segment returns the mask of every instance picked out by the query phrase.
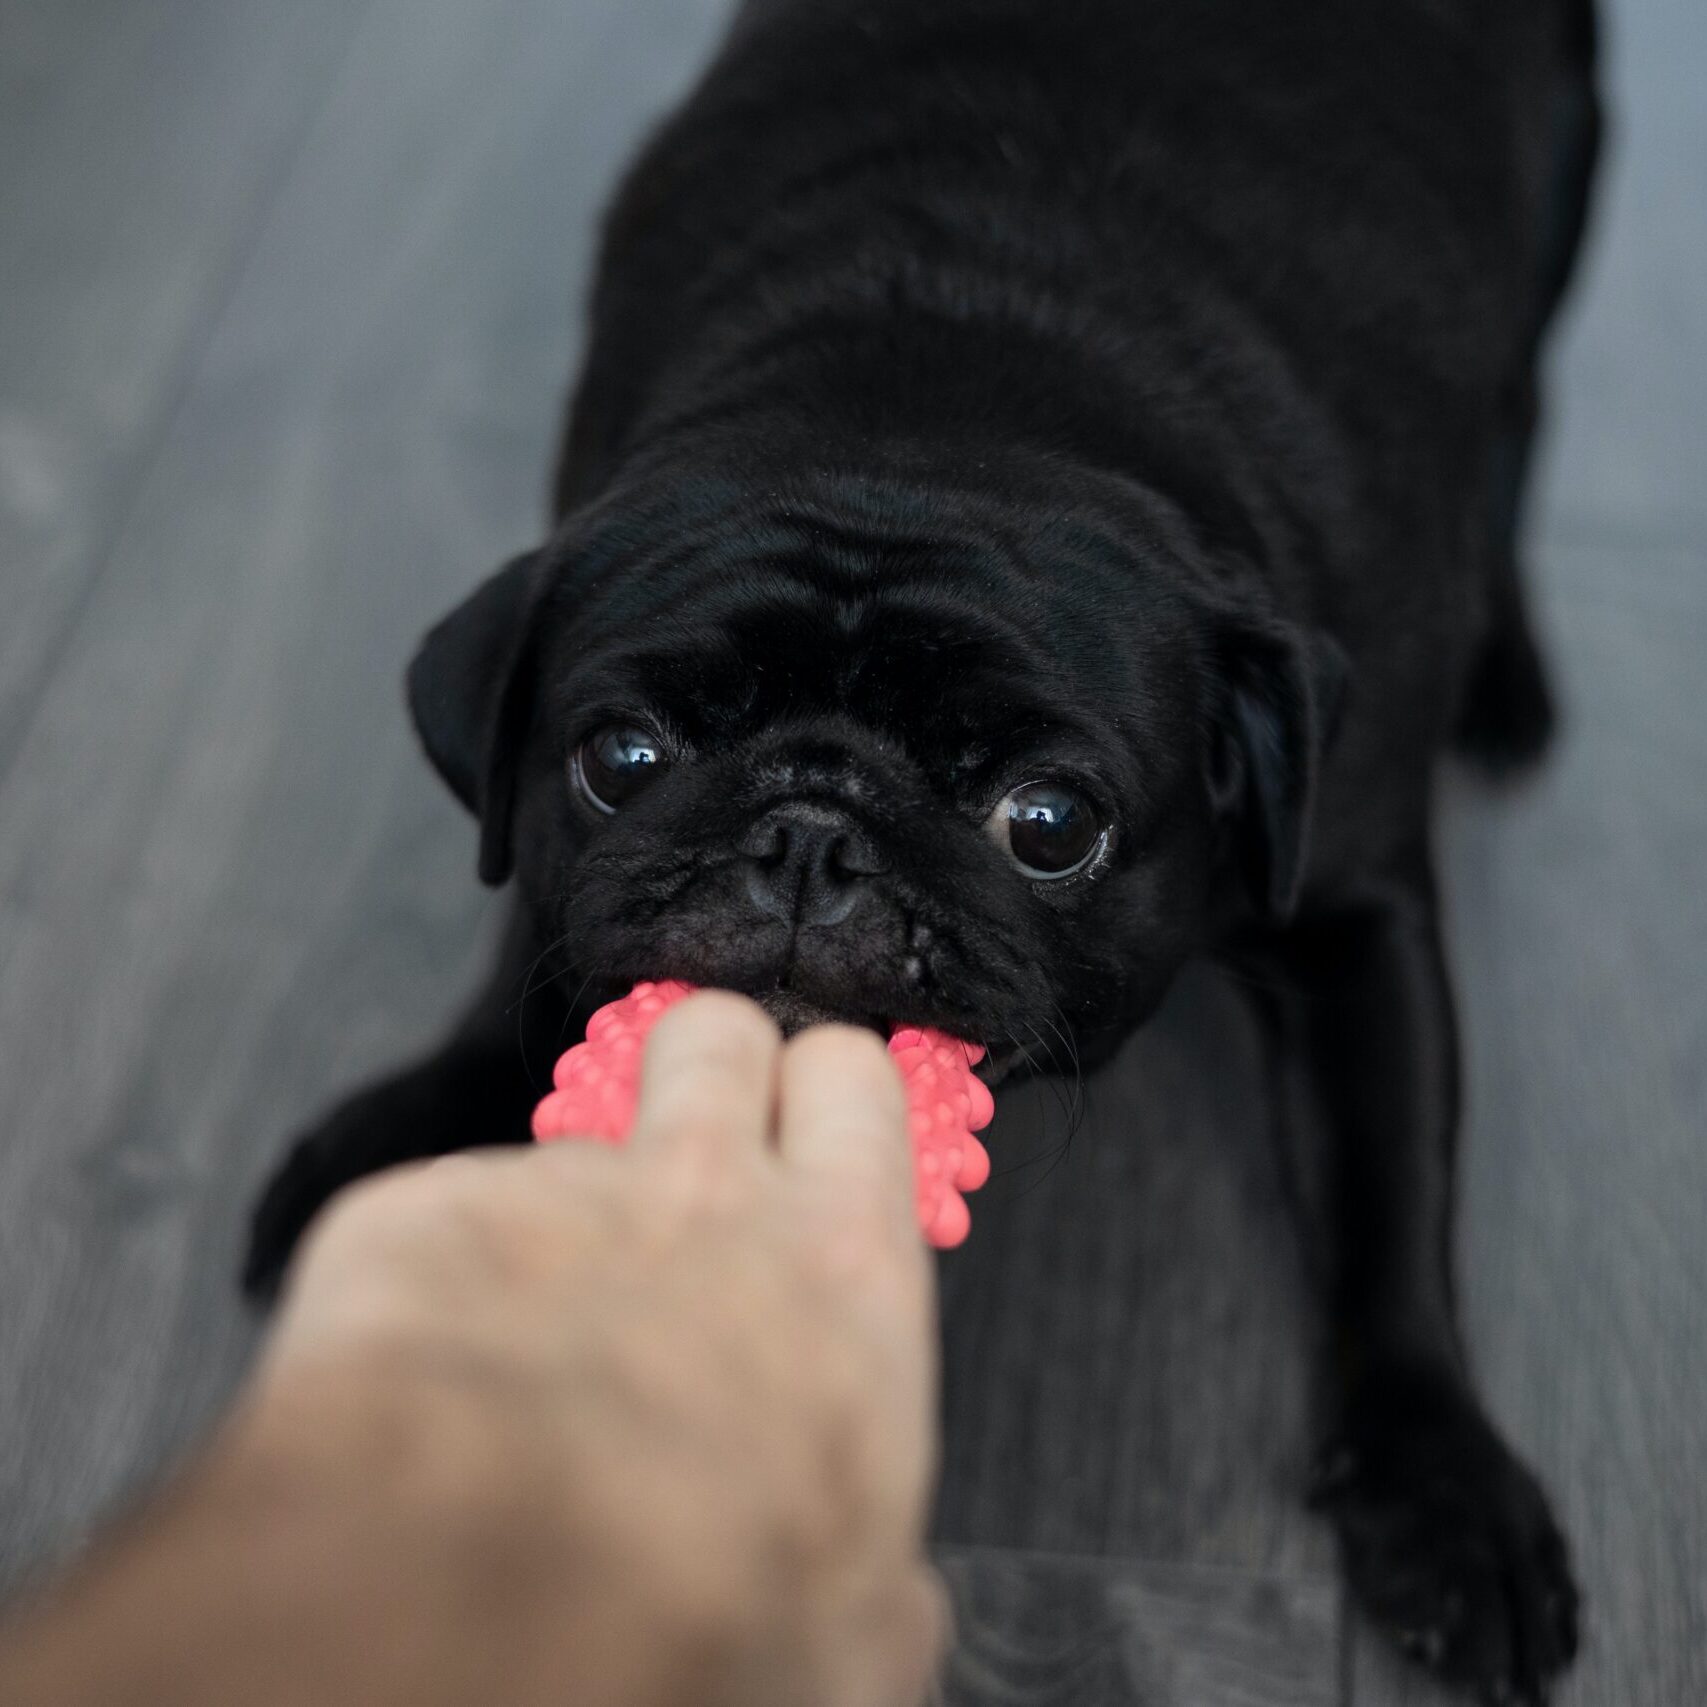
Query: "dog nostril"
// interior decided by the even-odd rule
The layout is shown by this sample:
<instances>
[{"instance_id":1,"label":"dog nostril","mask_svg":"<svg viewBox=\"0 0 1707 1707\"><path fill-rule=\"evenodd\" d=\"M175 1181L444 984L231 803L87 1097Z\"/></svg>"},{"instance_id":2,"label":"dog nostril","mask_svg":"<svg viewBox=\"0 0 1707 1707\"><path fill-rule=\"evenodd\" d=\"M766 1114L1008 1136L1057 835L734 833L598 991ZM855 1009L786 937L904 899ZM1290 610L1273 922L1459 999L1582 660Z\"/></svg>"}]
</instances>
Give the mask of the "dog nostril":
<instances>
[{"instance_id":1,"label":"dog nostril","mask_svg":"<svg viewBox=\"0 0 1707 1707\"><path fill-rule=\"evenodd\" d=\"M868 885L863 881L887 869L874 844L841 812L809 803L790 803L748 827L735 846L746 862L743 882L748 899L759 914L821 929L843 923L862 903Z\"/></svg>"},{"instance_id":2,"label":"dog nostril","mask_svg":"<svg viewBox=\"0 0 1707 1707\"><path fill-rule=\"evenodd\" d=\"M789 853L789 831L784 824L769 819L752 826L738 845L738 851L764 868L773 869L784 862Z\"/></svg>"},{"instance_id":3,"label":"dog nostril","mask_svg":"<svg viewBox=\"0 0 1707 1707\"><path fill-rule=\"evenodd\" d=\"M745 888L749 901L761 916L788 919L793 913L793 896L774 880L775 868L756 859L746 867Z\"/></svg>"},{"instance_id":4,"label":"dog nostril","mask_svg":"<svg viewBox=\"0 0 1707 1707\"><path fill-rule=\"evenodd\" d=\"M870 843L860 836L850 833L837 836L827 849L825 863L827 872L834 877L845 881L882 874L886 867Z\"/></svg>"}]
</instances>

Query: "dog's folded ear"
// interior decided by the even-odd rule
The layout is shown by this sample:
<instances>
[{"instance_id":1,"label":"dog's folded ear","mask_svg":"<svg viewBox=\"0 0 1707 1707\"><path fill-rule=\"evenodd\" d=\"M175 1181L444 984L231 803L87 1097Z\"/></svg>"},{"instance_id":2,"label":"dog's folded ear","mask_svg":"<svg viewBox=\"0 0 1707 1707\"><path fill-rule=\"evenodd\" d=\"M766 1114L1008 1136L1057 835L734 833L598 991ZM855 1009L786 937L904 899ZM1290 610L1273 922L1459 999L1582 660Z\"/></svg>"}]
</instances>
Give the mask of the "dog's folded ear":
<instances>
[{"instance_id":1,"label":"dog's folded ear","mask_svg":"<svg viewBox=\"0 0 1707 1707\"><path fill-rule=\"evenodd\" d=\"M1209 784L1213 806L1232 821L1240 863L1252 894L1273 918L1286 919L1296 910L1305 875L1319 770L1338 723L1348 677L1347 657L1331 636L1287 623L1234 616L1223 621L1215 638L1215 720L1211 735Z\"/></svg>"},{"instance_id":2,"label":"dog's folded ear","mask_svg":"<svg viewBox=\"0 0 1707 1707\"><path fill-rule=\"evenodd\" d=\"M533 613L540 590L542 553L535 551L512 559L427 633L408 668L406 680L411 717L428 758L453 793L481 822L479 874L487 884L500 885L512 869L511 824L517 768L531 706L531 683L527 660Z\"/></svg>"}]
</instances>

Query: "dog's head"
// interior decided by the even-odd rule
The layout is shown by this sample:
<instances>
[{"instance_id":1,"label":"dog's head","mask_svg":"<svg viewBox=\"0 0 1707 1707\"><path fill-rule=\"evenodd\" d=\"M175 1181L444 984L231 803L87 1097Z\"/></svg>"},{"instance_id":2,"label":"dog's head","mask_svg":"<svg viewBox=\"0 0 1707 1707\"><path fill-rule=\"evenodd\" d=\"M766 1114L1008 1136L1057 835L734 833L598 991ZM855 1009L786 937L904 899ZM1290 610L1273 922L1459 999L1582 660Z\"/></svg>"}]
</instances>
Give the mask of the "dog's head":
<instances>
[{"instance_id":1,"label":"dog's head","mask_svg":"<svg viewBox=\"0 0 1707 1707\"><path fill-rule=\"evenodd\" d=\"M1301 879L1324 714L1311 645L1285 627L1227 607L1167 509L1123 484L1017 467L975 488L934 478L868 480L823 473L783 484L704 472L614 493L563 524L550 544L506 566L429 634L410 670L411 706L428 755L481 823L481 874L495 884L514 872L572 975L605 996L639 978L675 977L754 993L788 1026L823 1017L935 1024L1004 1053L1046 1053L1058 1040L1097 1054L1149 1011L1232 888L1279 912L1291 907Z\"/></svg>"}]
</instances>

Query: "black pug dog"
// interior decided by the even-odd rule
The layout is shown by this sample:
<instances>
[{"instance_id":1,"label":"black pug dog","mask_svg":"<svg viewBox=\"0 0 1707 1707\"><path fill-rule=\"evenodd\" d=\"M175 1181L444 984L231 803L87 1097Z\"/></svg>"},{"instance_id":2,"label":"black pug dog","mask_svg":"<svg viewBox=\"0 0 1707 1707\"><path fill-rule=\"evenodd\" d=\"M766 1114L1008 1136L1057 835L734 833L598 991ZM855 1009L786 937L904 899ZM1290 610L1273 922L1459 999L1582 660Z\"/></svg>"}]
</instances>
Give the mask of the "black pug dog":
<instances>
[{"instance_id":1,"label":"black pug dog","mask_svg":"<svg viewBox=\"0 0 1707 1707\"><path fill-rule=\"evenodd\" d=\"M1535 417L1537 346L1572 266L1595 146L1591 11L1577 0L748 0L698 90L650 142L608 217L585 369L566 429L550 538L496 574L429 634L409 671L409 699L428 757L480 823L480 875L517 886L513 925L493 980L439 1052L350 1101L296 1146L256 1211L246 1282L269 1291L309 1218L338 1187L385 1164L523 1135L539 1082L573 1025L636 978L670 976L754 993L789 1028L821 1018L927 1022L991 1045L991 1073L1033 1062L1057 1036L1094 1062L1151 1013L1186 957L1211 952L1254 965L1289 1083L1313 1104L1309 1234L1332 1336L1335 1406L1317 1485L1363 1606L1415 1656L1495 1700L1539 1700L1575 1649L1576 1591L1542 1491L1491 1426L1467 1377L1448 1266L1459 1069L1429 846L1431 777L1453 742L1502 767L1537 756L1552 718L1513 555L1519 490Z\"/></svg>"}]
</instances>

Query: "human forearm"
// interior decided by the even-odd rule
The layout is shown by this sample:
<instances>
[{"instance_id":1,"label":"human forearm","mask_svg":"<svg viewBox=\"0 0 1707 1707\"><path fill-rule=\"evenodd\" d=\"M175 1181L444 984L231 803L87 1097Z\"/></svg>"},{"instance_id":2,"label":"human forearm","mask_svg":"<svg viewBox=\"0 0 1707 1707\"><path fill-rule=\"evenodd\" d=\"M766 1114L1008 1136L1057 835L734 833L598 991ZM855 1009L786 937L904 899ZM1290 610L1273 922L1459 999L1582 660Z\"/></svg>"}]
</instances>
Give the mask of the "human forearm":
<instances>
[{"instance_id":1,"label":"human forearm","mask_svg":"<svg viewBox=\"0 0 1707 1707\"><path fill-rule=\"evenodd\" d=\"M0 1637L0 1699L39 1707L294 1706L435 1707L503 1700L514 1707L572 1697L593 1707L675 1707L695 1698L691 1685L708 1633L646 1604L646 1584L602 1581L574 1556L562 1517L530 1508L525 1489L494 1473L480 1438L484 1402L459 1421L436 1382L428 1426L407 1414L408 1373L392 1370L381 1381L337 1376L281 1384L234 1420L192 1470L139 1511Z\"/></svg>"}]
</instances>

